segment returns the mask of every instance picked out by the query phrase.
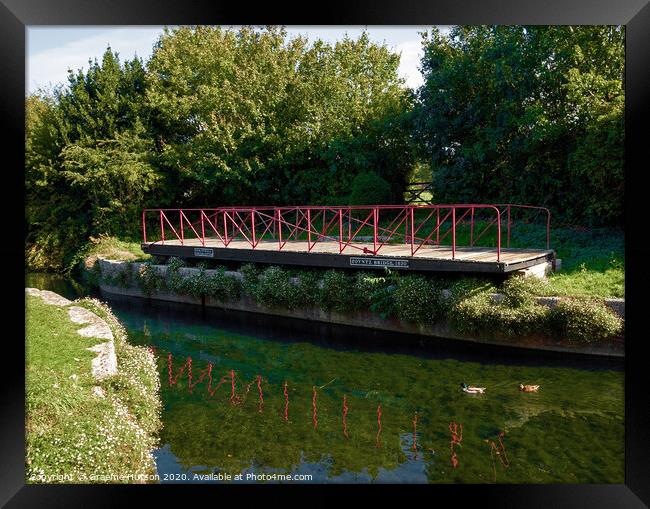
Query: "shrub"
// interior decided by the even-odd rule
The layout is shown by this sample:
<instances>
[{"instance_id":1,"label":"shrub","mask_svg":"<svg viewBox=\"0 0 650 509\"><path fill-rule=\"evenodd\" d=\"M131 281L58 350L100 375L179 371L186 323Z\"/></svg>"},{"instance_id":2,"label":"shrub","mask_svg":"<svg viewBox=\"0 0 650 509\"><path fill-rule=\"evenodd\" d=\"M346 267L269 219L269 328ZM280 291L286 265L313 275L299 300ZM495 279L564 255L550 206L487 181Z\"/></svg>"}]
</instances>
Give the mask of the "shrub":
<instances>
[{"instance_id":1,"label":"shrub","mask_svg":"<svg viewBox=\"0 0 650 509\"><path fill-rule=\"evenodd\" d=\"M547 282L539 277L533 276L523 276L517 275L509 278L502 284L502 291L505 296L504 303L512 307L518 307L532 305L535 301L535 297L546 293Z\"/></svg>"},{"instance_id":2,"label":"shrub","mask_svg":"<svg viewBox=\"0 0 650 509\"><path fill-rule=\"evenodd\" d=\"M444 314L441 291L442 289L439 282L422 276L413 275L409 275L399 279L395 290L394 297L396 314L401 321L428 324L438 321Z\"/></svg>"},{"instance_id":3,"label":"shrub","mask_svg":"<svg viewBox=\"0 0 650 509\"><path fill-rule=\"evenodd\" d=\"M353 180L351 184L351 190L349 198L349 204L354 205L368 205L389 203L391 196L391 188L388 182L374 172L363 172L358 174Z\"/></svg>"},{"instance_id":4,"label":"shrub","mask_svg":"<svg viewBox=\"0 0 650 509\"><path fill-rule=\"evenodd\" d=\"M388 271L386 276L378 276L373 273L358 272L355 276L355 291L358 296L359 302L359 307L366 309L378 314L383 318L394 315L396 311L394 293L395 293L397 276Z\"/></svg>"},{"instance_id":5,"label":"shrub","mask_svg":"<svg viewBox=\"0 0 650 509\"><path fill-rule=\"evenodd\" d=\"M200 266L198 272L193 273L188 277L184 277L180 276L183 280L181 287L182 292L197 298L209 294L210 286L206 275L204 266Z\"/></svg>"},{"instance_id":6,"label":"shrub","mask_svg":"<svg viewBox=\"0 0 650 509\"><path fill-rule=\"evenodd\" d=\"M167 263L169 270L173 271L179 269L177 268L185 267L186 265L185 261L181 258L174 257L170 257Z\"/></svg>"},{"instance_id":7,"label":"shrub","mask_svg":"<svg viewBox=\"0 0 650 509\"><path fill-rule=\"evenodd\" d=\"M207 290L207 295L223 302L235 300L239 298L241 294L242 283L235 277L226 275L224 267L218 267L212 276L208 277L206 288Z\"/></svg>"},{"instance_id":8,"label":"shrub","mask_svg":"<svg viewBox=\"0 0 650 509\"><path fill-rule=\"evenodd\" d=\"M299 271L297 275L298 281L299 300L300 300L301 307L309 307L316 306L319 302L321 273L318 271L308 271Z\"/></svg>"},{"instance_id":9,"label":"shrub","mask_svg":"<svg viewBox=\"0 0 650 509\"><path fill-rule=\"evenodd\" d=\"M166 286L170 291L181 294L185 293L184 280L179 271L180 268L185 266L185 262L181 259L175 257L171 257L168 262L166 276Z\"/></svg>"},{"instance_id":10,"label":"shrub","mask_svg":"<svg viewBox=\"0 0 650 509\"><path fill-rule=\"evenodd\" d=\"M153 266L152 262L146 262L141 265L138 275L138 284L144 294L149 296L156 290L167 289L172 292L183 295L190 295L195 297L210 296L221 301L233 300L240 297L241 283L237 278L226 275L223 267L217 268L215 274L207 275L205 263L197 266L199 270L188 276L181 274L180 269L185 266L185 262L177 258L170 258L165 277Z\"/></svg>"},{"instance_id":11,"label":"shrub","mask_svg":"<svg viewBox=\"0 0 650 509\"><path fill-rule=\"evenodd\" d=\"M355 272L353 276L354 291L358 294L360 300L359 303L359 307L370 307L373 302L373 294L378 288L384 285L386 278L379 276L375 273L361 272Z\"/></svg>"},{"instance_id":12,"label":"shrub","mask_svg":"<svg viewBox=\"0 0 650 509\"><path fill-rule=\"evenodd\" d=\"M473 333L491 331L498 327L499 321L499 316L495 309L496 305L492 301L488 293L487 292L469 296L454 303L449 313L449 321L451 326L460 333Z\"/></svg>"},{"instance_id":13,"label":"shrub","mask_svg":"<svg viewBox=\"0 0 650 509\"><path fill-rule=\"evenodd\" d=\"M474 333L498 335L507 337L537 335L548 335L548 327L550 311L546 306L530 303L516 307L510 307L505 303L495 304L487 291L470 296L456 303L450 315L450 324L453 328L462 333Z\"/></svg>"},{"instance_id":14,"label":"shrub","mask_svg":"<svg viewBox=\"0 0 650 509\"><path fill-rule=\"evenodd\" d=\"M270 307L283 307L289 309L294 309L300 305L300 288L292 283L290 273L286 270L277 266L272 266L265 269L262 273L256 286L254 297L256 301L265 306Z\"/></svg>"},{"instance_id":15,"label":"shrub","mask_svg":"<svg viewBox=\"0 0 650 509\"><path fill-rule=\"evenodd\" d=\"M343 272L335 270L329 270L324 273L322 281L322 288L320 294L320 305L323 310L333 310L342 313L354 311L362 306L363 299L358 297L353 279L348 276Z\"/></svg>"},{"instance_id":16,"label":"shrub","mask_svg":"<svg viewBox=\"0 0 650 509\"><path fill-rule=\"evenodd\" d=\"M606 340L621 334L623 326L623 321L605 306L604 303L592 300L567 299L559 301L550 314L551 326L558 337L578 342L590 342Z\"/></svg>"},{"instance_id":17,"label":"shrub","mask_svg":"<svg viewBox=\"0 0 650 509\"><path fill-rule=\"evenodd\" d=\"M242 287L245 293L251 297L251 298L255 299L256 289L259 281L260 269L255 265L251 263L247 263L242 265L239 270L243 276Z\"/></svg>"},{"instance_id":18,"label":"shrub","mask_svg":"<svg viewBox=\"0 0 650 509\"><path fill-rule=\"evenodd\" d=\"M164 279L158 270L153 266L151 262L145 262L140 265L137 278L137 283L139 287L146 296L150 296L153 292L164 288Z\"/></svg>"},{"instance_id":19,"label":"shrub","mask_svg":"<svg viewBox=\"0 0 650 509\"><path fill-rule=\"evenodd\" d=\"M131 286L133 271L132 262L127 262L121 270L118 270L116 274L110 279L112 283L124 288Z\"/></svg>"},{"instance_id":20,"label":"shrub","mask_svg":"<svg viewBox=\"0 0 650 509\"><path fill-rule=\"evenodd\" d=\"M495 305L494 308L499 321L494 330L501 335L507 337L514 337L537 336L548 337L552 335L548 327L550 311L547 306L532 303L513 308L503 304Z\"/></svg>"},{"instance_id":21,"label":"shrub","mask_svg":"<svg viewBox=\"0 0 650 509\"><path fill-rule=\"evenodd\" d=\"M461 278L448 284L447 288L449 292L448 296L443 300L443 305L447 313L448 313L461 301L472 296L495 291L495 287L489 281L477 278Z\"/></svg>"}]
</instances>

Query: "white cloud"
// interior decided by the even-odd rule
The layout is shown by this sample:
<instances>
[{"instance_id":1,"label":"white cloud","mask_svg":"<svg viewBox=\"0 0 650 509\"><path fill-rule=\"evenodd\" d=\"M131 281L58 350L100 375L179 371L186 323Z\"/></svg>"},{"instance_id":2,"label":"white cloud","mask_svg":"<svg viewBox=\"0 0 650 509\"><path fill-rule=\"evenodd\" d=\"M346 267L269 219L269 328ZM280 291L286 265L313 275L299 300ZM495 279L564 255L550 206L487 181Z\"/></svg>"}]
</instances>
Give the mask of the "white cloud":
<instances>
[{"instance_id":1,"label":"white cloud","mask_svg":"<svg viewBox=\"0 0 650 509\"><path fill-rule=\"evenodd\" d=\"M420 64L420 60L422 56L422 49L420 39L400 43L394 49L401 54L399 70L400 75L405 79L406 85L412 88L418 88L423 82L423 78L418 68Z\"/></svg>"},{"instance_id":2,"label":"white cloud","mask_svg":"<svg viewBox=\"0 0 650 509\"><path fill-rule=\"evenodd\" d=\"M30 56L28 60L26 81L28 92L34 92L40 87L49 88L60 83L67 83L68 69L75 71L80 68L88 69L88 60L100 59L108 46L118 53L121 61L130 59L135 55L145 59L151 54L153 45L162 31L161 27L151 28L135 28L108 29L96 35L79 39L60 46L41 51Z\"/></svg>"}]
</instances>

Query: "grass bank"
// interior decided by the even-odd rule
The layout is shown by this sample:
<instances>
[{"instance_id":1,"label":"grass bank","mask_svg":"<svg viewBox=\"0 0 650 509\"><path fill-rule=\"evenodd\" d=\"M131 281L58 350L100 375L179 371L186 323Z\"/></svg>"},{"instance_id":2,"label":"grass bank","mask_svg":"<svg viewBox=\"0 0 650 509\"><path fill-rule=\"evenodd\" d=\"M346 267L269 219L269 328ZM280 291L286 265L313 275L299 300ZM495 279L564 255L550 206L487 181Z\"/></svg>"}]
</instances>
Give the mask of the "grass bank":
<instances>
[{"instance_id":1,"label":"grass bank","mask_svg":"<svg viewBox=\"0 0 650 509\"><path fill-rule=\"evenodd\" d=\"M113 333L119 373L97 381L91 371L91 362L96 354L86 349L105 340L81 336L76 332L84 326L72 322L68 316L68 306L47 305L37 296L26 296L26 478L28 482L138 482L138 478L156 473L151 451L156 446L156 436L161 426L159 390L160 383L153 355L147 349L129 345L125 331L108 307L96 300L86 299L75 301L74 305L85 307L105 320Z\"/></svg>"},{"instance_id":2,"label":"grass bank","mask_svg":"<svg viewBox=\"0 0 650 509\"><path fill-rule=\"evenodd\" d=\"M541 295L614 298L623 298L625 294L625 245L624 230L615 228L565 228L551 229L551 247L562 261L561 270L548 276L549 284ZM544 234L532 225L519 225L513 232L513 247L523 247L529 245L538 245Z\"/></svg>"},{"instance_id":3,"label":"grass bank","mask_svg":"<svg viewBox=\"0 0 650 509\"><path fill-rule=\"evenodd\" d=\"M593 228L564 226L550 228L550 247L555 250L558 258L562 260L561 270L549 275L549 284L545 289L546 293L539 295L550 296L620 298L624 297L625 262L624 257L625 246L624 231L619 228ZM546 227L537 223L527 223L515 222L512 227L510 248L546 248ZM496 246L496 227L491 227L476 245ZM456 237L458 245L468 245L470 241L470 233L467 224L458 228ZM481 232L486 223L478 223L475 230ZM502 230L502 241L505 245L506 239ZM450 244L448 237L441 243Z\"/></svg>"},{"instance_id":4,"label":"grass bank","mask_svg":"<svg viewBox=\"0 0 650 509\"><path fill-rule=\"evenodd\" d=\"M91 262L98 257L127 261L145 261L151 259L151 256L143 252L139 241L119 239L115 237L105 236L91 239L84 252L84 259Z\"/></svg>"}]
</instances>

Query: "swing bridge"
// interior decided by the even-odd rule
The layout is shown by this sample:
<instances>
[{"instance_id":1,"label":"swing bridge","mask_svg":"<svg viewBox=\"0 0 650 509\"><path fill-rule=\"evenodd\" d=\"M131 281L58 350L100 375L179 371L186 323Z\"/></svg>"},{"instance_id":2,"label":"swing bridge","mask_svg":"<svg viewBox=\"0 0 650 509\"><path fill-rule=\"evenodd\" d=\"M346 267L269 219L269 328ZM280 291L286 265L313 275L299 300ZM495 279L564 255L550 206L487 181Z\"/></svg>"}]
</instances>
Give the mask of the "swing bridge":
<instances>
[{"instance_id":1,"label":"swing bridge","mask_svg":"<svg viewBox=\"0 0 650 509\"><path fill-rule=\"evenodd\" d=\"M225 262L246 262L331 268L381 269L385 268L412 271L503 274L546 264L554 265L555 253L550 247L551 212L546 208L528 205L510 204L408 204L404 205L339 206L233 206L213 208L147 209L142 211L143 251L154 256L193 259L209 259ZM521 224L540 228L540 246L511 247L511 235Z\"/></svg>"}]
</instances>

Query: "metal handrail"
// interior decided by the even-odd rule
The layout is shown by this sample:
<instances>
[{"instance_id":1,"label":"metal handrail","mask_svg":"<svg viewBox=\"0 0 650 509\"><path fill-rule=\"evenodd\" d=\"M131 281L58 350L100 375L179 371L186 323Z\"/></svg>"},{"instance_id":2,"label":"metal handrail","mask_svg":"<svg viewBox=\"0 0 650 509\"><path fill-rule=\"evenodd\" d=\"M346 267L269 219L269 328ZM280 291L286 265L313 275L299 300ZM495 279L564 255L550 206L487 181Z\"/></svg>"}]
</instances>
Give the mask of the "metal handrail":
<instances>
[{"instance_id":1,"label":"metal handrail","mask_svg":"<svg viewBox=\"0 0 650 509\"><path fill-rule=\"evenodd\" d=\"M281 206L234 206L210 208L171 208L143 209L142 215L143 241L147 244L147 214L154 213L159 216L160 230L160 243L165 244L165 222L181 245L185 245L187 233L191 233L206 247L206 239L215 240L227 248L235 238L242 238L255 250L264 238L273 237L277 242L278 250L282 250L290 239L306 233L307 251L311 252L317 243L323 241L339 242L339 254L348 249L355 249L367 254L377 255L387 243L397 240L411 245L411 256L415 256L425 244L439 245L447 236L451 235L452 260L456 258L457 245L456 230L467 216L471 217L469 247L473 246L489 229L492 225L496 225L496 260L501 261L501 219L503 214L507 214L507 248L510 243L511 209L522 208L545 210L547 214L547 249L550 249L550 211L544 207L514 204L409 204L405 205L331 206L321 205ZM474 236L475 216L477 211L494 211L494 217L478 236ZM372 227L372 249L358 238L363 229ZM380 225L380 217L387 212L392 212L394 216L387 226ZM180 221L180 228L175 228L169 218L177 213ZM206 237L205 221L209 224L208 232L213 231L217 237ZM417 212L429 211L424 220L417 217ZM451 226L441 235L443 227L451 217ZM363 212L358 219L353 212ZM283 239L283 229L290 233ZM295 220L287 219L294 212ZM314 224L322 219L320 228ZM199 219L192 219L197 211ZM428 234L417 234L429 230ZM344 231L344 216L346 227Z\"/></svg>"}]
</instances>

